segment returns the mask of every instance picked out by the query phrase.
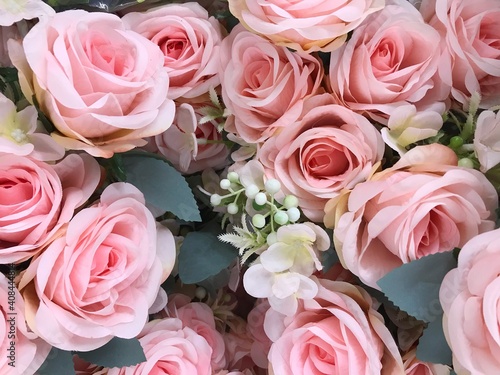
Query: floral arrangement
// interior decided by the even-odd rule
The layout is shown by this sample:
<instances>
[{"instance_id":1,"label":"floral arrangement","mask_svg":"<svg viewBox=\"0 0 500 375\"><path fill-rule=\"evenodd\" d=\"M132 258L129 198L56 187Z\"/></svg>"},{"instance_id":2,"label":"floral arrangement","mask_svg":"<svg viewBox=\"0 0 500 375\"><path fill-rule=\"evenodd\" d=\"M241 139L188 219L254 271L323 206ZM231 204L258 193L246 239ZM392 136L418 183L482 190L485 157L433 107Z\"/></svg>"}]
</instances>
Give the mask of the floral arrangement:
<instances>
[{"instance_id":1,"label":"floral arrangement","mask_svg":"<svg viewBox=\"0 0 500 375\"><path fill-rule=\"evenodd\" d=\"M151 0L0 0L0 312L6 321L0 330L0 374L102 374L238 375L491 375L500 373L500 231L498 221L500 178L500 0L292 0L204 0L199 2Z\"/></svg>"}]
</instances>

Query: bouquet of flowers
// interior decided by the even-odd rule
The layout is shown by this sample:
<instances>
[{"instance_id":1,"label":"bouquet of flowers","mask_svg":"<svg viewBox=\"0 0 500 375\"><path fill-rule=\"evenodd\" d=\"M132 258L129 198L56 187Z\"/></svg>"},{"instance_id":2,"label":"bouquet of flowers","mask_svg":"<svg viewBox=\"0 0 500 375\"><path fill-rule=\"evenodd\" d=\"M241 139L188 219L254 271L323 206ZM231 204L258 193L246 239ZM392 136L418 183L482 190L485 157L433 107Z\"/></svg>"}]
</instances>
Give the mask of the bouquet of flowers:
<instances>
[{"instance_id":1,"label":"bouquet of flowers","mask_svg":"<svg viewBox=\"0 0 500 375\"><path fill-rule=\"evenodd\" d=\"M234 375L500 375L500 225L497 219L500 187L500 0L199 0L0 0L0 312L6 321L0 328L0 374L31 375L105 374Z\"/></svg>"}]
</instances>

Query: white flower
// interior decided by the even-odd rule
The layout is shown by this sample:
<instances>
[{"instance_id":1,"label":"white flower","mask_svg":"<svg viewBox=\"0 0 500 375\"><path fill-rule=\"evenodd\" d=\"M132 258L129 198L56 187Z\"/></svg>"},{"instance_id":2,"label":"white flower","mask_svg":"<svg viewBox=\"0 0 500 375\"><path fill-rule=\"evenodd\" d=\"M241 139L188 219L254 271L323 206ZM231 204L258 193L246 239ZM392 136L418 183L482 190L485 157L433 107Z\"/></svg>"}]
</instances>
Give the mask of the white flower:
<instances>
[{"instance_id":1,"label":"white flower","mask_svg":"<svg viewBox=\"0 0 500 375\"><path fill-rule=\"evenodd\" d=\"M496 113L492 111L484 111L478 116L474 138L474 148L480 164L480 168L483 173L500 163L500 113Z\"/></svg>"},{"instance_id":2,"label":"white flower","mask_svg":"<svg viewBox=\"0 0 500 375\"><path fill-rule=\"evenodd\" d=\"M44 16L51 16L55 14L55 10L41 0L0 0L0 26L9 26L23 19L29 19L38 18Z\"/></svg>"}]
</instances>

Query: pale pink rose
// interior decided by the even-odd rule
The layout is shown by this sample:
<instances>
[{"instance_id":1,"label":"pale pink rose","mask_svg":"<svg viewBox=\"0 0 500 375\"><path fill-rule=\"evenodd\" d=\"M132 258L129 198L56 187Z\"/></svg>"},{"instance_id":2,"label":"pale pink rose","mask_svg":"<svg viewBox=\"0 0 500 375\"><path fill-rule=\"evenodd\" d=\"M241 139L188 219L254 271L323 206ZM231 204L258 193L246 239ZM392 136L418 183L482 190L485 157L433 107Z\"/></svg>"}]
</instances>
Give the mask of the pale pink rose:
<instances>
[{"instance_id":1,"label":"pale pink rose","mask_svg":"<svg viewBox=\"0 0 500 375\"><path fill-rule=\"evenodd\" d=\"M9 57L7 43L8 39L22 39L18 29L17 25L13 25L9 26L0 26L0 67L13 67Z\"/></svg>"},{"instance_id":2,"label":"pale pink rose","mask_svg":"<svg viewBox=\"0 0 500 375\"><path fill-rule=\"evenodd\" d=\"M43 363L50 351L51 346L40 338L27 327L25 320L25 303L14 284L15 270L12 269L13 274L9 274L9 279L0 273L0 315L3 320L2 326L0 330L0 349L2 354L0 357L0 373L7 375L33 375Z\"/></svg>"},{"instance_id":3,"label":"pale pink rose","mask_svg":"<svg viewBox=\"0 0 500 375\"><path fill-rule=\"evenodd\" d=\"M500 112L496 113L492 111L483 111L477 118L473 144L474 144L474 149L479 161L481 171L485 172L500 163Z\"/></svg>"},{"instance_id":4,"label":"pale pink rose","mask_svg":"<svg viewBox=\"0 0 500 375\"><path fill-rule=\"evenodd\" d=\"M20 288L26 301L27 319L29 326L46 341L61 349L87 351L102 346L114 337L131 338L140 333L148 318L148 309L155 301L160 285L167 277L172 269L175 258L175 244L171 232L166 228L157 225L153 216L146 207L142 193L130 183L113 183L103 191L100 201L76 214L60 237L54 240L36 260L32 262L20 281Z\"/></svg>"},{"instance_id":5,"label":"pale pink rose","mask_svg":"<svg viewBox=\"0 0 500 375\"><path fill-rule=\"evenodd\" d=\"M302 1L288 1L272 0L268 1L240 0L229 0L229 8L232 14L248 29L269 39L278 45L285 46L296 50L309 52L318 51L329 52L337 48L345 42L348 33L356 28L370 14L382 9L385 5L385 0L344 0L340 1L320 0L312 2Z\"/></svg>"},{"instance_id":6,"label":"pale pink rose","mask_svg":"<svg viewBox=\"0 0 500 375\"><path fill-rule=\"evenodd\" d=\"M94 192L100 180L100 169L95 159L87 155L70 154L58 164L52 165L22 156L0 153L0 264L19 263L29 259L40 252L45 244L51 240L63 226L69 222L78 207L82 206Z\"/></svg>"},{"instance_id":7,"label":"pale pink rose","mask_svg":"<svg viewBox=\"0 0 500 375\"><path fill-rule=\"evenodd\" d=\"M307 100L302 119L288 125L287 129L267 140L257 154L257 158L264 164L267 178L275 178L280 180L283 194L294 194L299 200L299 206L310 220L318 222L323 220L325 203L331 198L337 196L342 189L350 188L367 178L375 164L381 160L384 150L384 143L379 132L366 118L344 107L332 103L333 99L327 93Z\"/></svg>"},{"instance_id":8,"label":"pale pink rose","mask_svg":"<svg viewBox=\"0 0 500 375\"><path fill-rule=\"evenodd\" d=\"M19 69L21 87L29 101L34 94L43 112L50 118L57 130L51 136L67 149L84 150L96 157L110 157L116 152L123 152L147 144L143 138L161 133L171 125L175 110L174 102L167 98L169 79L163 64L163 55L158 46L137 33L126 29L119 16L98 12L91 13L81 10L70 10L58 13L54 17L42 20L31 29L23 40L22 47L13 40L9 41L9 53L14 66Z\"/></svg>"},{"instance_id":9,"label":"pale pink rose","mask_svg":"<svg viewBox=\"0 0 500 375\"><path fill-rule=\"evenodd\" d=\"M225 351L225 344L222 336L216 329L214 314L210 307L206 304L199 302L192 302L189 296L175 294L170 296L170 300L165 310L167 316L178 318L182 321L184 327L188 327L204 338L212 349L211 360L211 366L214 371L223 370L226 364Z\"/></svg>"},{"instance_id":10,"label":"pale pink rose","mask_svg":"<svg viewBox=\"0 0 500 375\"><path fill-rule=\"evenodd\" d=\"M224 143L222 135L218 130L218 124L214 121L208 121L200 124L200 119L205 116L204 109L209 103L192 104L186 103L182 103L177 105L176 114L172 126L164 132L152 138L151 142L153 147L168 160L182 173L189 174L202 171L207 168L222 169L228 164L229 149Z\"/></svg>"},{"instance_id":11,"label":"pale pink rose","mask_svg":"<svg viewBox=\"0 0 500 375\"><path fill-rule=\"evenodd\" d=\"M54 9L41 0L0 0L0 6L3 12L0 12L0 26L9 26L24 19L30 19L42 17L49 17L55 14Z\"/></svg>"},{"instance_id":12,"label":"pale pink rose","mask_svg":"<svg viewBox=\"0 0 500 375\"><path fill-rule=\"evenodd\" d=\"M423 0L420 7L420 11L428 23L439 31L443 39L443 52L439 59L439 73L443 81L450 86L453 98L463 104L467 103L472 94L478 92L482 97L481 105L484 109L497 104L500 93L500 3L496 0L480 0L472 2L465 0Z\"/></svg>"},{"instance_id":13,"label":"pale pink rose","mask_svg":"<svg viewBox=\"0 0 500 375\"><path fill-rule=\"evenodd\" d=\"M39 125L37 121L38 112L34 106L28 106L18 112L14 103L0 92L0 153L9 153L24 156L29 156L35 159L43 161L53 161L61 159L64 155L65 151L63 147L58 144L48 135L38 130Z\"/></svg>"},{"instance_id":14,"label":"pale pink rose","mask_svg":"<svg viewBox=\"0 0 500 375\"><path fill-rule=\"evenodd\" d=\"M367 181L356 185L351 192L329 202L326 207L325 225L335 227L334 234L335 247L344 266L358 276L365 284L378 289L377 281L392 270L404 264L431 254L450 251L457 247L461 247L470 239L478 234L494 228L495 212L498 206L498 197L495 189L482 173L475 170L439 163L440 159L447 160L446 153L451 153L456 158L453 151L441 145L419 146L406 153L400 164L375 174ZM434 151L427 154L420 149ZM439 156L440 149L443 155ZM415 163L409 164L412 159Z\"/></svg>"},{"instance_id":15,"label":"pale pink rose","mask_svg":"<svg viewBox=\"0 0 500 375\"><path fill-rule=\"evenodd\" d=\"M221 50L221 73L222 97L226 106L234 116L234 126L226 128L231 132L235 133L245 141L250 143L261 142L269 137L275 132L287 126L299 118L302 111L304 99L316 93L320 86L323 75L322 63L315 57L304 53L292 52L284 47L275 46L270 42L245 30L242 26L238 25L231 32L229 36L224 39Z\"/></svg>"},{"instance_id":16,"label":"pale pink rose","mask_svg":"<svg viewBox=\"0 0 500 375\"><path fill-rule=\"evenodd\" d=\"M218 74L219 66L219 50L222 37L222 28L219 22L213 17L209 17L208 12L199 4L195 2L190 2L183 4L167 4L141 13L135 12L126 14L123 18L124 23L131 29L144 36L160 47L164 55L164 64L170 78L168 97L175 100L180 97L193 98L207 93L211 87L216 88L220 82Z\"/></svg>"},{"instance_id":17,"label":"pale pink rose","mask_svg":"<svg viewBox=\"0 0 500 375\"><path fill-rule=\"evenodd\" d=\"M313 299L304 301L296 315L284 319L281 331L269 352L269 373L276 375L286 374L301 375L384 375L403 374L403 364L395 342L385 325L382 316L371 307L372 301L369 295L361 288L348 283L315 279L318 286L318 295ZM280 322L266 321L266 327L269 323L276 328L280 326ZM277 318L273 315L268 315L265 320Z\"/></svg>"},{"instance_id":18,"label":"pale pink rose","mask_svg":"<svg viewBox=\"0 0 500 375\"><path fill-rule=\"evenodd\" d=\"M268 361L267 356L271 345L271 341L265 332L264 325L265 316L270 307L270 305L268 301L264 299L258 299L254 307L247 315L247 331L249 335L253 340L250 354L253 361L258 367L264 368L268 368Z\"/></svg>"},{"instance_id":19,"label":"pale pink rose","mask_svg":"<svg viewBox=\"0 0 500 375\"><path fill-rule=\"evenodd\" d=\"M463 246L459 254L457 268L450 271L444 278L440 291L440 301L444 311L443 325L446 337L454 356L454 368L458 375L487 375L500 373L500 361L499 312L500 256L499 228L476 236Z\"/></svg>"},{"instance_id":20,"label":"pale pink rose","mask_svg":"<svg viewBox=\"0 0 500 375\"><path fill-rule=\"evenodd\" d=\"M416 348L407 353L403 356L403 360L405 375L450 375L450 368L446 365L430 363L420 361L416 357Z\"/></svg>"},{"instance_id":21,"label":"pale pink rose","mask_svg":"<svg viewBox=\"0 0 500 375\"><path fill-rule=\"evenodd\" d=\"M367 18L363 24L355 30L352 36L346 44L332 53L329 72L329 83L333 94L338 102L356 111L370 116L378 121L385 123L389 114L401 105L414 104L420 109L427 106L437 106L441 113L446 107L438 102L446 99L449 93L449 88L441 83L437 73L440 60L440 35L434 28L426 24L417 10L405 0L392 0L383 10Z\"/></svg>"},{"instance_id":22,"label":"pale pink rose","mask_svg":"<svg viewBox=\"0 0 500 375\"><path fill-rule=\"evenodd\" d=\"M180 375L212 375L212 370L210 364L212 350L208 342L200 335L190 328L183 325L182 320L175 318L167 318L159 320L159 319L148 322L138 337L140 343L144 350L146 361L134 366L119 368L110 368L107 375L144 375L157 374Z\"/></svg>"},{"instance_id":23,"label":"pale pink rose","mask_svg":"<svg viewBox=\"0 0 500 375\"><path fill-rule=\"evenodd\" d=\"M241 318L236 316L231 322L229 331L223 333L223 338L225 343L226 353L227 368L232 369L238 369L253 368L255 365L252 359L251 353L253 340L246 328L246 322Z\"/></svg>"}]
</instances>

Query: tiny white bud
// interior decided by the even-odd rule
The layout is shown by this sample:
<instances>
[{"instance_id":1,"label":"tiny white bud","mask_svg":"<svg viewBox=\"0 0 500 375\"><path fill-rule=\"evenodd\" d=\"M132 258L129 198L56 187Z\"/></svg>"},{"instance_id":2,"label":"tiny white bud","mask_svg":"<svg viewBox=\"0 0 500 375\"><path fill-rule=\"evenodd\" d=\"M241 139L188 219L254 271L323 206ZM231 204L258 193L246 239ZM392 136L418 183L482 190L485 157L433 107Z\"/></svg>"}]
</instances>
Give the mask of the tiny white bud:
<instances>
[{"instance_id":1,"label":"tiny white bud","mask_svg":"<svg viewBox=\"0 0 500 375\"><path fill-rule=\"evenodd\" d=\"M297 197L293 195L287 195L284 200L283 202L283 206L287 209L289 209L293 207L298 207L298 204L299 202Z\"/></svg>"},{"instance_id":2,"label":"tiny white bud","mask_svg":"<svg viewBox=\"0 0 500 375\"><path fill-rule=\"evenodd\" d=\"M265 189L269 194L273 195L280 191L281 187L281 186L280 182L276 179L270 179L265 182Z\"/></svg>"},{"instance_id":3,"label":"tiny white bud","mask_svg":"<svg viewBox=\"0 0 500 375\"><path fill-rule=\"evenodd\" d=\"M222 179L219 184L221 189L222 189L226 190L230 188L231 184L230 180L228 179Z\"/></svg>"},{"instance_id":4,"label":"tiny white bud","mask_svg":"<svg viewBox=\"0 0 500 375\"><path fill-rule=\"evenodd\" d=\"M228 173L227 177L229 180L230 181L234 183L238 183L239 181L239 177L238 173L237 173L233 171Z\"/></svg>"},{"instance_id":5,"label":"tiny white bud","mask_svg":"<svg viewBox=\"0 0 500 375\"><path fill-rule=\"evenodd\" d=\"M258 194L260 190L259 189L255 184L252 184L245 188L245 194L248 198L253 199L254 199L257 194Z\"/></svg>"},{"instance_id":6,"label":"tiny white bud","mask_svg":"<svg viewBox=\"0 0 500 375\"><path fill-rule=\"evenodd\" d=\"M277 224L282 225L284 225L288 223L289 219L288 214L283 211L277 211L274 215L274 220Z\"/></svg>"},{"instance_id":7,"label":"tiny white bud","mask_svg":"<svg viewBox=\"0 0 500 375\"><path fill-rule=\"evenodd\" d=\"M210 198L210 203L214 206L216 206L220 204L222 199L220 195L218 194L212 194Z\"/></svg>"},{"instance_id":8,"label":"tiny white bud","mask_svg":"<svg viewBox=\"0 0 500 375\"><path fill-rule=\"evenodd\" d=\"M260 214L257 214L252 217L252 223L254 227L259 228L263 228L266 224L266 220L264 216Z\"/></svg>"},{"instance_id":9,"label":"tiny white bud","mask_svg":"<svg viewBox=\"0 0 500 375\"><path fill-rule=\"evenodd\" d=\"M295 222L299 220L300 218L300 212L298 208L296 207L292 207L288 209L286 213L288 217L290 222Z\"/></svg>"},{"instance_id":10,"label":"tiny white bud","mask_svg":"<svg viewBox=\"0 0 500 375\"><path fill-rule=\"evenodd\" d=\"M196 288L195 293L195 297L200 300L202 300L206 297L207 293L206 289L200 286Z\"/></svg>"},{"instance_id":11,"label":"tiny white bud","mask_svg":"<svg viewBox=\"0 0 500 375\"><path fill-rule=\"evenodd\" d=\"M257 193L259 194L256 194L254 199L256 204L260 206L266 204L267 200L267 196L265 193L261 192Z\"/></svg>"},{"instance_id":12,"label":"tiny white bud","mask_svg":"<svg viewBox=\"0 0 500 375\"><path fill-rule=\"evenodd\" d=\"M236 203L229 203L227 207L227 212L232 215L237 214L239 210L239 209Z\"/></svg>"},{"instance_id":13,"label":"tiny white bud","mask_svg":"<svg viewBox=\"0 0 500 375\"><path fill-rule=\"evenodd\" d=\"M474 165L472 160L468 158L462 158L458 160L458 165L459 167L470 168L470 169L474 168Z\"/></svg>"},{"instance_id":14,"label":"tiny white bud","mask_svg":"<svg viewBox=\"0 0 500 375\"><path fill-rule=\"evenodd\" d=\"M267 236L266 241L269 246L270 246L275 243L278 242L277 236L276 232L272 232Z\"/></svg>"}]
</instances>

